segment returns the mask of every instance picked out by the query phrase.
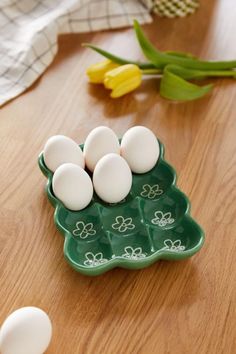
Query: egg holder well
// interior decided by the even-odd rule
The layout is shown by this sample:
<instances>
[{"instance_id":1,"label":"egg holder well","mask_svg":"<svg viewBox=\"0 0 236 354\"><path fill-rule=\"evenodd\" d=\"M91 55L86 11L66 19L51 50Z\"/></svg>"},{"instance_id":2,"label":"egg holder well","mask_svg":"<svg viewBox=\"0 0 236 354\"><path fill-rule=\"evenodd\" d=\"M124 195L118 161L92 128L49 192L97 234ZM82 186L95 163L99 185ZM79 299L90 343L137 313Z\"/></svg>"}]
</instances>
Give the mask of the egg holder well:
<instances>
[{"instance_id":1,"label":"egg holder well","mask_svg":"<svg viewBox=\"0 0 236 354\"><path fill-rule=\"evenodd\" d=\"M133 174L133 181L131 191L124 200L116 204L108 204L104 202L94 193L93 198L88 207L80 211L73 211L66 209L62 203L54 196L52 188L52 180L53 174L45 165L42 152L38 160L41 171L48 179L46 187L48 198L55 209L54 221L58 229L64 237L64 255L69 264L80 273L88 275L99 275L115 267L134 269L144 268L161 259L168 260L179 260L187 258L199 251L204 242L204 232L190 215L190 203L187 197L176 186L176 171L164 160L164 147L159 141L160 149L160 157L155 167L146 174Z\"/></svg>"}]
</instances>

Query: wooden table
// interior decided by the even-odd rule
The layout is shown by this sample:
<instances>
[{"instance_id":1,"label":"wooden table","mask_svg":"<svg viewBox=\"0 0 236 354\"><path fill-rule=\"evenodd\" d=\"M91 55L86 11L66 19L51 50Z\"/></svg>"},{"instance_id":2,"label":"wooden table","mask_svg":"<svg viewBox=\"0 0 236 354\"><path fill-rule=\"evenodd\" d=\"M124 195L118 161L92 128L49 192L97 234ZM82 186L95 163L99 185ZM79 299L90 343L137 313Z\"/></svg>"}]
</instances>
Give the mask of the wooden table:
<instances>
[{"instance_id":1,"label":"wooden table","mask_svg":"<svg viewBox=\"0 0 236 354\"><path fill-rule=\"evenodd\" d=\"M140 51L135 41L132 28L119 31L61 37L59 52L53 64L30 90L0 110L1 165L0 260L0 318L1 322L13 309L30 305L39 306L48 312L53 322L53 340L47 353L66 354L144 354L235 353L236 343L236 238L236 230L236 83L229 79L215 80L215 88L212 94L198 101L180 104L171 103L159 97L157 79L146 80L136 94L131 94L119 100L111 100L103 87L89 86L84 72L87 65L98 60L99 56L87 49L80 48L82 42L91 41L117 53L140 57ZM166 157L177 170L179 186L192 200L192 214L205 229L206 241L202 250L191 259L179 262L167 262L161 261L142 271L132 271L116 269L96 278L83 276L71 269L63 257L63 239L53 224L53 210L44 192L45 179L37 167L37 157L48 137L61 133L69 136L82 143L90 130L99 125L111 126L119 136L129 127L138 124L145 125L153 130L166 146ZM172 49L191 52L204 58L219 59L235 58L236 9L234 0L204 1L196 14L185 19L172 20L156 18L153 24L143 27L151 39L163 50Z\"/></svg>"}]
</instances>

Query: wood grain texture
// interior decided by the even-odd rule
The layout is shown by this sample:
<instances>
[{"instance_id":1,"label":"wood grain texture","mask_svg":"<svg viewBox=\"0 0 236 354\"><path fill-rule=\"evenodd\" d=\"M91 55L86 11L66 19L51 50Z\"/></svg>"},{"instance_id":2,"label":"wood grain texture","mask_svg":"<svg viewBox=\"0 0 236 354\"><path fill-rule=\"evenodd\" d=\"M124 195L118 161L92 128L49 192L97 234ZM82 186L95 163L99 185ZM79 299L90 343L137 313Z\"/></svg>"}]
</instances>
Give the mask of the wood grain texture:
<instances>
[{"instance_id":1,"label":"wood grain texture","mask_svg":"<svg viewBox=\"0 0 236 354\"><path fill-rule=\"evenodd\" d=\"M28 305L39 306L48 312L53 322L53 339L47 354L203 354L234 354L236 346L236 239L236 177L236 85L233 80L225 79L215 80L216 85L212 94L196 102L174 104L159 97L158 90L158 80L147 79L138 91L116 101L109 98L106 90L101 87L89 86L84 72L87 65L97 60L100 56L81 47L82 42L91 41L109 50L136 58L141 56L131 28L119 31L61 37L59 52L53 64L36 84L24 94L0 110L1 167L0 182L0 199L1 203L0 220L0 322L15 308ZM121 136L129 126L141 124L152 129L166 146L166 157L177 170L179 186L192 200L192 214L206 230L206 240L204 248L190 260L169 263L162 261L142 271L132 271L117 269L96 278L85 277L72 270L63 258L63 239L53 224L53 211L44 192L45 179L37 167L37 157L48 137L61 132L82 143L90 130L99 125L111 126ZM144 27L150 37L162 50L188 51L204 58L225 59L235 58L236 9L234 0L202 1L199 11L193 16L183 19L172 20L156 18L154 23Z\"/></svg>"}]
</instances>

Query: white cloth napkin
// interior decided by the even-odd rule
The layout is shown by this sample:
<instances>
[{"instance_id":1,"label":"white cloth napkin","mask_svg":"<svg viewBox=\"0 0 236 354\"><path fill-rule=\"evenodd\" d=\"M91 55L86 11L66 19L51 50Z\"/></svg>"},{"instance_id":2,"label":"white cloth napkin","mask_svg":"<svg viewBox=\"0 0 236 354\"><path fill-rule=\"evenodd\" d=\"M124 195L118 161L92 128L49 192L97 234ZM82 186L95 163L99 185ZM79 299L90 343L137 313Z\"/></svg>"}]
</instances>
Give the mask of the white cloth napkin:
<instances>
[{"instance_id":1,"label":"white cloth napkin","mask_svg":"<svg viewBox=\"0 0 236 354\"><path fill-rule=\"evenodd\" d=\"M49 66L56 54L58 49L57 38L59 34L85 32L95 31L103 29L109 29L132 25L134 17L141 23L146 23L151 21L148 8L139 0L0 0L0 106L20 94L34 82L45 70Z\"/></svg>"}]
</instances>

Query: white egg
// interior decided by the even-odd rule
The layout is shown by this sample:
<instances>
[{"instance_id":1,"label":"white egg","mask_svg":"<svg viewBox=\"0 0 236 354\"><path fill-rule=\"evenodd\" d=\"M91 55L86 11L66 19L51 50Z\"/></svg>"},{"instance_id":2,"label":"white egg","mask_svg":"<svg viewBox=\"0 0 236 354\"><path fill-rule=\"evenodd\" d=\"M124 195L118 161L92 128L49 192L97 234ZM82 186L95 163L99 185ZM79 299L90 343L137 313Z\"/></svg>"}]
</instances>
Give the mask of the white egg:
<instances>
[{"instance_id":1,"label":"white egg","mask_svg":"<svg viewBox=\"0 0 236 354\"><path fill-rule=\"evenodd\" d=\"M100 126L92 130L87 137L85 141L84 148L84 153L85 161L86 165L90 171L93 171L97 162L105 155L109 153L113 153L120 154L120 148L119 141L115 133L109 128L104 126Z\"/></svg>"},{"instance_id":2,"label":"white egg","mask_svg":"<svg viewBox=\"0 0 236 354\"><path fill-rule=\"evenodd\" d=\"M46 350L51 340L52 332L52 327L51 322L47 314L42 310L38 308L34 307L25 307L15 311L6 319L1 328L0 333L0 350L2 354L43 354Z\"/></svg>"},{"instance_id":3,"label":"white egg","mask_svg":"<svg viewBox=\"0 0 236 354\"><path fill-rule=\"evenodd\" d=\"M134 126L127 131L124 135L121 142L121 155L127 162L134 173L145 173L151 170L155 165L159 157L160 151L159 144L156 137L151 130L143 126Z\"/></svg>"},{"instance_id":4,"label":"white egg","mask_svg":"<svg viewBox=\"0 0 236 354\"><path fill-rule=\"evenodd\" d=\"M132 174L128 164L122 157L116 154L112 153L106 155L99 160L94 170L93 176L93 180L94 188L98 196L103 200L108 203L115 203L119 202L125 198L128 194L131 188L132 184Z\"/></svg>"},{"instance_id":5,"label":"white egg","mask_svg":"<svg viewBox=\"0 0 236 354\"><path fill-rule=\"evenodd\" d=\"M73 140L68 137L61 135L56 135L49 138L45 145L43 153L44 159L45 164L50 170L54 172L58 167L64 163L73 163L83 168L84 168L85 164L83 154L81 149L77 143Z\"/></svg>"},{"instance_id":6,"label":"white egg","mask_svg":"<svg viewBox=\"0 0 236 354\"><path fill-rule=\"evenodd\" d=\"M80 167L74 164L70 163L66 163L58 167L53 176L52 185L53 191L55 195L65 206L67 208L74 211L84 209L90 202L92 198L93 194L93 187L92 182L87 172Z\"/></svg>"}]
</instances>

